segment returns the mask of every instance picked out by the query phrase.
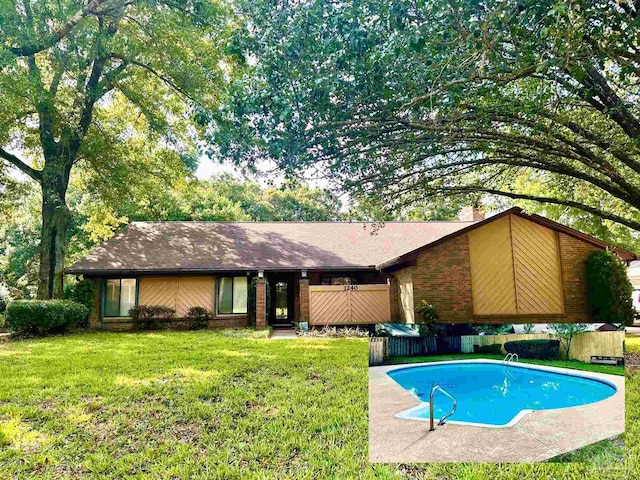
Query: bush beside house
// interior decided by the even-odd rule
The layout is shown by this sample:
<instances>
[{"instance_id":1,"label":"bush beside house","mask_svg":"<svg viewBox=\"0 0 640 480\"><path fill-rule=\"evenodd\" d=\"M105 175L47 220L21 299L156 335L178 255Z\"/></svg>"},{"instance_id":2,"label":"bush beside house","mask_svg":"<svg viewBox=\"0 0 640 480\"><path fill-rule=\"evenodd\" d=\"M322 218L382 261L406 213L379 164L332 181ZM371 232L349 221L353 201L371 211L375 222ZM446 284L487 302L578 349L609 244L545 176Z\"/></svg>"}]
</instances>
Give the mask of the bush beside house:
<instances>
[{"instance_id":1,"label":"bush beside house","mask_svg":"<svg viewBox=\"0 0 640 480\"><path fill-rule=\"evenodd\" d=\"M205 329L209 326L209 321L214 319L213 313L205 308L197 306L190 308L187 313L185 317L189 322L189 328L194 330L201 329Z\"/></svg>"},{"instance_id":2,"label":"bush beside house","mask_svg":"<svg viewBox=\"0 0 640 480\"><path fill-rule=\"evenodd\" d=\"M6 322L8 327L21 334L40 335L63 332L77 325L89 316L89 311L84 305L68 300L17 300L8 305L6 312Z\"/></svg>"},{"instance_id":3,"label":"bush beside house","mask_svg":"<svg viewBox=\"0 0 640 480\"><path fill-rule=\"evenodd\" d=\"M633 287L627 276L627 268L624 262L616 255L609 251L598 251L593 253L588 257L586 267L587 298L592 319L595 322L624 324L629 326L634 324L635 312L632 301Z\"/></svg>"},{"instance_id":4,"label":"bush beside house","mask_svg":"<svg viewBox=\"0 0 640 480\"><path fill-rule=\"evenodd\" d=\"M446 333L446 325L438 324L439 316L434 305L424 300L422 300L415 308L416 320L419 325L419 331L421 336L442 335Z\"/></svg>"},{"instance_id":5,"label":"bush beside house","mask_svg":"<svg viewBox=\"0 0 640 480\"><path fill-rule=\"evenodd\" d=\"M90 280L86 279L75 283L65 285L64 292L64 298L75 302L85 306L88 311L87 317L81 322L81 326L86 327L88 324L88 318L93 308L93 303L94 283Z\"/></svg>"},{"instance_id":6,"label":"bush beside house","mask_svg":"<svg viewBox=\"0 0 640 480\"><path fill-rule=\"evenodd\" d=\"M146 330L159 328L161 325L174 320L176 311L173 309L165 306L155 305L139 305L129 310L129 314L136 329Z\"/></svg>"},{"instance_id":7,"label":"bush beside house","mask_svg":"<svg viewBox=\"0 0 640 480\"><path fill-rule=\"evenodd\" d=\"M540 339L538 340L523 340L506 342L503 347L507 353L512 353L517 354L519 358L542 359L560 359L560 341L556 340L548 340Z\"/></svg>"}]
</instances>

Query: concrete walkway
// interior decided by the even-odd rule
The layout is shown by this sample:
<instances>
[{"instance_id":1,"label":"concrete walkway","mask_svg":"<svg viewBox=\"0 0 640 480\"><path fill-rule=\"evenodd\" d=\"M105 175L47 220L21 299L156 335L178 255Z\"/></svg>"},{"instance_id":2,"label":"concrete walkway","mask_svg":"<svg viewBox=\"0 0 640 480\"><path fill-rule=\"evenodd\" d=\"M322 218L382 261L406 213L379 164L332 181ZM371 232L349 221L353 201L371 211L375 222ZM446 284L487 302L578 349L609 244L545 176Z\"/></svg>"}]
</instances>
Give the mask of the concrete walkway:
<instances>
[{"instance_id":1,"label":"concrete walkway","mask_svg":"<svg viewBox=\"0 0 640 480\"><path fill-rule=\"evenodd\" d=\"M286 328L280 328L278 329L273 329L271 334L269 338L275 340L293 339L297 337L295 329L291 328L292 329Z\"/></svg>"},{"instance_id":2,"label":"concrete walkway","mask_svg":"<svg viewBox=\"0 0 640 480\"><path fill-rule=\"evenodd\" d=\"M625 428L624 417L624 376L609 375L585 372L592 376L607 379L619 388L615 395L602 401L587 405L560 409L537 411L529 413L513 427L499 429L447 424L429 433L429 422L395 418L396 414L421 403L389 377L386 372L401 366L369 367L369 461L377 462L538 462L623 433ZM567 372L572 370L558 368L553 370Z\"/></svg>"}]
</instances>

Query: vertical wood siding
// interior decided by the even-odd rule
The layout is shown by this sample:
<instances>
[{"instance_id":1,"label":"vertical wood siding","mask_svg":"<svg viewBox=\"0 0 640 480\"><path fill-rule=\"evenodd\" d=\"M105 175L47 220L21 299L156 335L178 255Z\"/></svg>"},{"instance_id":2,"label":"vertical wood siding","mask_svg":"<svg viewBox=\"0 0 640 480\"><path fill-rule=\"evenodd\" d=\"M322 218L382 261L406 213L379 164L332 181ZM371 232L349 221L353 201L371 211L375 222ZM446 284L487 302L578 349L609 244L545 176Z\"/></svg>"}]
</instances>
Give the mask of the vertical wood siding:
<instances>
[{"instance_id":1,"label":"vertical wood siding","mask_svg":"<svg viewBox=\"0 0 640 480\"><path fill-rule=\"evenodd\" d=\"M557 232L519 217L512 215L511 220L518 312L522 314L534 314L538 313L551 314L563 312L562 278L560 266Z\"/></svg>"},{"instance_id":2,"label":"vertical wood siding","mask_svg":"<svg viewBox=\"0 0 640 480\"><path fill-rule=\"evenodd\" d=\"M388 285L382 284L378 285L356 285L357 289L351 290L342 285L330 286L309 286L310 315L309 324L314 325L338 325L384 323L390 322L391 318L390 298Z\"/></svg>"},{"instance_id":3,"label":"vertical wood siding","mask_svg":"<svg viewBox=\"0 0 640 480\"><path fill-rule=\"evenodd\" d=\"M214 303L214 277L143 277L140 279L139 294L139 304L144 305L162 305L175 309L177 317L182 317L187 313L188 309L194 306L200 306L213 311Z\"/></svg>"},{"instance_id":4,"label":"vertical wood siding","mask_svg":"<svg viewBox=\"0 0 640 480\"><path fill-rule=\"evenodd\" d=\"M468 233L471 271L473 303L474 314L516 314L517 310L513 257L509 217L504 217Z\"/></svg>"}]
</instances>

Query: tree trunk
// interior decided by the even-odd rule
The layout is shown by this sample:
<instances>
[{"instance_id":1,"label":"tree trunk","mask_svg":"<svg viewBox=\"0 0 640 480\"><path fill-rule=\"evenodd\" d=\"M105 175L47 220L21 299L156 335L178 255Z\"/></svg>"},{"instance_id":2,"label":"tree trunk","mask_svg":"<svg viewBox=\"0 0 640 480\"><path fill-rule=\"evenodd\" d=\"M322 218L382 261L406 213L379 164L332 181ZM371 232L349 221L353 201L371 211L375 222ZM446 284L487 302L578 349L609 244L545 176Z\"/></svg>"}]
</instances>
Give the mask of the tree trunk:
<instances>
[{"instance_id":1,"label":"tree trunk","mask_svg":"<svg viewBox=\"0 0 640 480\"><path fill-rule=\"evenodd\" d=\"M68 177L63 175L45 176L42 182L42 220L40 254L39 285L37 295L39 299L63 298L63 282L66 250L67 246L67 232L70 216L66 203L66 193Z\"/></svg>"}]
</instances>

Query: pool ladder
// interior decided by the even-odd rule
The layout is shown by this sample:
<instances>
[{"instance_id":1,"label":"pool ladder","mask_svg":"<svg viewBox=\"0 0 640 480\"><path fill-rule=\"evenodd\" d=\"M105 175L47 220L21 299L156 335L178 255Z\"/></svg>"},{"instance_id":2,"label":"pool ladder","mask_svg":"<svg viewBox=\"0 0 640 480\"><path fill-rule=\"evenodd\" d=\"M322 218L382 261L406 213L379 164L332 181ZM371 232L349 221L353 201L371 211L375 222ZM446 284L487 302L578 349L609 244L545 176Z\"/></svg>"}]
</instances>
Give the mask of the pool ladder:
<instances>
[{"instance_id":1,"label":"pool ladder","mask_svg":"<svg viewBox=\"0 0 640 480\"><path fill-rule=\"evenodd\" d=\"M455 397L441 386L436 385L431 389L429 402L430 406L430 427L429 431L435 431L434 420L434 396L435 392L439 390L453 400L453 407L452 411L442 417L438 423L439 427L440 426L444 425L446 419L455 413L457 406L457 401Z\"/></svg>"},{"instance_id":2,"label":"pool ladder","mask_svg":"<svg viewBox=\"0 0 640 480\"><path fill-rule=\"evenodd\" d=\"M514 361L519 362L519 359L518 354L514 353L508 353L504 358L502 362L503 364L504 365L509 362L510 362Z\"/></svg>"},{"instance_id":3,"label":"pool ladder","mask_svg":"<svg viewBox=\"0 0 640 480\"><path fill-rule=\"evenodd\" d=\"M518 354L514 353L508 353L504 358L502 362L503 368L505 374L510 380L515 381L514 377L511 373L506 367L508 367L509 362L519 362L519 359Z\"/></svg>"}]
</instances>

